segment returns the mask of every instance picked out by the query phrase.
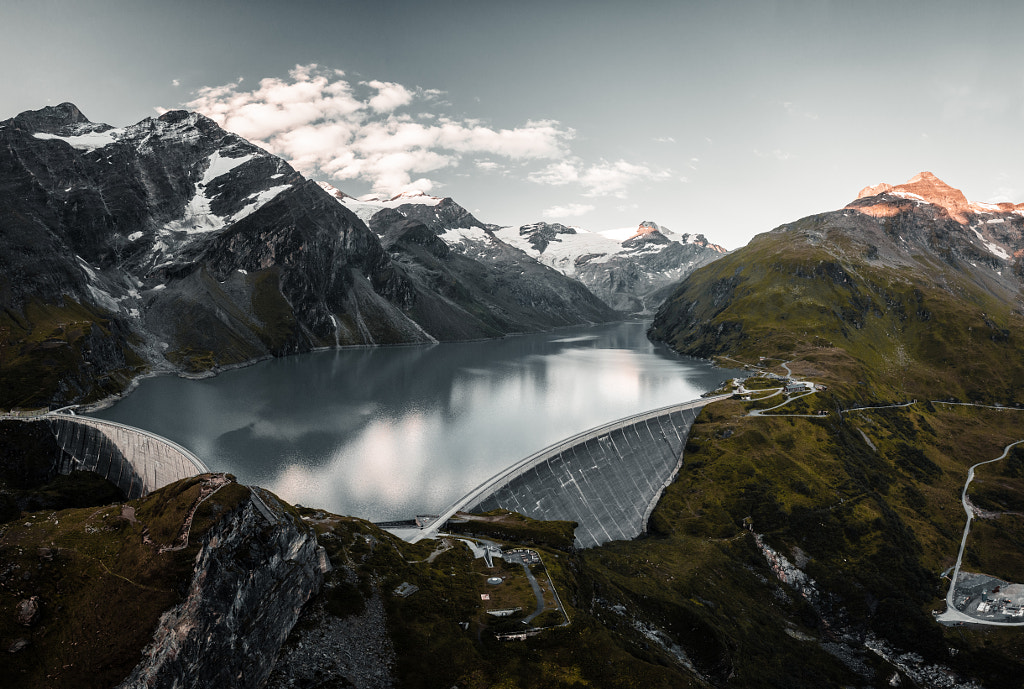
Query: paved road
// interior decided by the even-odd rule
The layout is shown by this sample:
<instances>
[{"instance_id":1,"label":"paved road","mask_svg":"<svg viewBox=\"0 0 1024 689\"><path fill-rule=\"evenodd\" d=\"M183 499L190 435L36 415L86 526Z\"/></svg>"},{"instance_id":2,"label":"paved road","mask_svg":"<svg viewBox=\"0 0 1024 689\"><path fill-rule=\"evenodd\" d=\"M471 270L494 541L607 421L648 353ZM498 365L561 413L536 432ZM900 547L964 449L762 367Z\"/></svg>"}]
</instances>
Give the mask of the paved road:
<instances>
[{"instance_id":1,"label":"paved road","mask_svg":"<svg viewBox=\"0 0 1024 689\"><path fill-rule=\"evenodd\" d=\"M514 556L519 560L530 583L537 601L536 608L534 612L523 619L523 624L529 624L544 611L545 606L543 592L540 586L529 567L519 556ZM506 555L507 560L512 556Z\"/></svg>"},{"instance_id":2,"label":"paved road","mask_svg":"<svg viewBox=\"0 0 1024 689\"><path fill-rule=\"evenodd\" d=\"M892 408L901 408L910 407L918 402L914 400L909 402L899 404L867 406L845 409L840 411L840 413L844 413L863 410L867 411Z\"/></svg>"},{"instance_id":3,"label":"paved road","mask_svg":"<svg viewBox=\"0 0 1024 689\"><path fill-rule=\"evenodd\" d=\"M974 512L968 501L967 495L968 487L973 480L976 468L982 465L999 461L1007 456L1011 448L1024 442L1024 440L1020 440L1006 446L1002 454L997 458L980 462L970 467L967 479L963 489L961 499L962 505L967 515L967 519L957 559L946 596L947 610L937 617L938 621L947 624L959 622L997 626L1023 626L1024 622L1003 622L991 621L972 617L956 609L954 605L955 588L957 582Z\"/></svg>"},{"instance_id":4,"label":"paved road","mask_svg":"<svg viewBox=\"0 0 1024 689\"><path fill-rule=\"evenodd\" d=\"M812 381L800 380L795 379L791 370L788 366L789 362L785 362L780 365L785 369L788 377L796 383L802 383L811 385L809 392L793 397L788 398L783 402L771 408L760 410L753 410L748 412L748 416L789 417L821 418L821 416L816 414L768 414L766 413L785 406L794 401L812 394L816 393L816 387ZM765 399L779 393L775 393L760 399Z\"/></svg>"}]
</instances>

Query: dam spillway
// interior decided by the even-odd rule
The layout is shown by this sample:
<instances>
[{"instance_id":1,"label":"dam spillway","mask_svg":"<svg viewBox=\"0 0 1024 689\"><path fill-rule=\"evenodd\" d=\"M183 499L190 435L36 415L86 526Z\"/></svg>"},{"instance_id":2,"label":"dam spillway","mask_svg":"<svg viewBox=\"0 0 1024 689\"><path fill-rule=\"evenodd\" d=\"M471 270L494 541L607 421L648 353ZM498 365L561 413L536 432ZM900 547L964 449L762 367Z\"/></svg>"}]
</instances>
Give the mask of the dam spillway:
<instances>
[{"instance_id":1,"label":"dam spillway","mask_svg":"<svg viewBox=\"0 0 1024 689\"><path fill-rule=\"evenodd\" d=\"M440 527L458 511L477 513L502 508L539 520L568 520L577 522L574 545L581 548L591 547L614 540L632 539L644 532L650 514L665 488L673 480L682 464L684 448L694 420L706 404L728 396L696 400L635 415L586 431L531 455L476 488L442 513L431 527L403 536L413 541L432 537Z\"/></svg>"},{"instance_id":2,"label":"dam spillway","mask_svg":"<svg viewBox=\"0 0 1024 689\"><path fill-rule=\"evenodd\" d=\"M190 451L167 439L147 431L117 423L88 417L49 413L45 417L62 451L56 467L58 473L67 474L74 470L92 471L118 486L129 499L142 497L157 489L184 478L208 472L206 465Z\"/></svg>"}]
</instances>

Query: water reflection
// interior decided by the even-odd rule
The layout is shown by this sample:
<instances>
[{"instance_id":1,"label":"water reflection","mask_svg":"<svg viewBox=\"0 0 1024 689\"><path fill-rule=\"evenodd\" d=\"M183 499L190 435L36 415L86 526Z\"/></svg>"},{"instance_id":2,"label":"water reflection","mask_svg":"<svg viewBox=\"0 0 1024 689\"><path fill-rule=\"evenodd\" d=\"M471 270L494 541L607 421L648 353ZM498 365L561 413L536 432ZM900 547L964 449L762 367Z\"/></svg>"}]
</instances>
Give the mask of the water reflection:
<instances>
[{"instance_id":1,"label":"water reflection","mask_svg":"<svg viewBox=\"0 0 1024 689\"><path fill-rule=\"evenodd\" d=\"M497 471L540 448L587 428L644 410L695 398L737 372L712 368L703 362L682 359L646 340L644 323L624 323L483 342L322 352L270 361L197 382L164 376L144 381L131 396L97 416L153 430L194 450L212 469L234 473L244 482L261 484L291 501L372 519L406 518L414 514L439 510Z\"/></svg>"}]
</instances>

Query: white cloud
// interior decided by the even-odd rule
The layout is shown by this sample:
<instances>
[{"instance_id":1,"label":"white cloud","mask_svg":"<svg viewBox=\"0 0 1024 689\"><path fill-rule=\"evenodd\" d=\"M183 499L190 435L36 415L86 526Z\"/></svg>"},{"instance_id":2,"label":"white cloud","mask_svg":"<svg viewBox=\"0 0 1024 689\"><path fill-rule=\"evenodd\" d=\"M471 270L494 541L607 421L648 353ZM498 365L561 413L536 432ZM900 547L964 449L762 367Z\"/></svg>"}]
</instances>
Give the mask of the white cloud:
<instances>
[{"instance_id":1,"label":"white cloud","mask_svg":"<svg viewBox=\"0 0 1024 689\"><path fill-rule=\"evenodd\" d=\"M574 183L580 184L584 189L583 195L588 197L605 196L613 196L617 198L626 198L628 187L632 184L645 181L662 181L673 177L669 170L656 170L645 164L635 164L622 160L611 162L603 160L596 164L586 165L577 159L572 159L550 164L543 169L530 174L527 179L539 184L559 186Z\"/></svg>"},{"instance_id":2,"label":"white cloud","mask_svg":"<svg viewBox=\"0 0 1024 689\"><path fill-rule=\"evenodd\" d=\"M368 105L374 110L380 112L391 112L400 107L412 102L413 94L402 85L392 82L375 81L361 82L377 90L378 94L369 100Z\"/></svg>"},{"instance_id":3,"label":"white cloud","mask_svg":"<svg viewBox=\"0 0 1024 689\"><path fill-rule=\"evenodd\" d=\"M576 217L584 215L594 210L596 206L585 204L572 203L565 205L554 206L543 211L542 217L553 219Z\"/></svg>"},{"instance_id":4,"label":"white cloud","mask_svg":"<svg viewBox=\"0 0 1024 689\"><path fill-rule=\"evenodd\" d=\"M391 194L411 189L427 190L438 183L422 175L458 165L463 155L481 154L514 160L542 160L567 156L567 143L576 133L552 120L530 121L514 128L493 128L481 120L451 118L420 112L424 106L439 107L442 91L411 88L393 82L375 81L349 82L341 70L327 70L312 64L295 66L287 79L265 78L252 90L242 89L240 80L224 85L199 89L185 106L204 113L226 129L251 140L288 160L303 173L328 176L337 181L360 179L370 182L376 192ZM416 117L399 111L408 106L416 106Z\"/></svg>"},{"instance_id":5,"label":"white cloud","mask_svg":"<svg viewBox=\"0 0 1024 689\"><path fill-rule=\"evenodd\" d=\"M677 143L674 137L669 136L667 137L657 137L652 140L659 143L670 143L674 144Z\"/></svg>"},{"instance_id":6,"label":"white cloud","mask_svg":"<svg viewBox=\"0 0 1024 689\"><path fill-rule=\"evenodd\" d=\"M176 87L180 86L180 80L178 79L172 79L171 84Z\"/></svg>"}]
</instances>

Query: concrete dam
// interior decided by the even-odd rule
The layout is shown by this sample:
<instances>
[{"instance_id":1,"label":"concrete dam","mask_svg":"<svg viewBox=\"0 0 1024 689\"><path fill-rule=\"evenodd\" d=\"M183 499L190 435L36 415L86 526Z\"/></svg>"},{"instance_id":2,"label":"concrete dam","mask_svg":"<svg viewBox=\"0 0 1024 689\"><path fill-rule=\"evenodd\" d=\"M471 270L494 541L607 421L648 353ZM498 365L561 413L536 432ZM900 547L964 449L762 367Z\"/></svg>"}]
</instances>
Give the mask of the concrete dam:
<instances>
[{"instance_id":1,"label":"concrete dam","mask_svg":"<svg viewBox=\"0 0 1024 689\"><path fill-rule=\"evenodd\" d=\"M75 469L97 473L118 486L129 499L138 498L181 479L209 472L205 464L190 451L165 438L134 427L87 417L52 413L41 417L48 422L62 452L56 468L60 474L68 474Z\"/></svg>"},{"instance_id":2,"label":"concrete dam","mask_svg":"<svg viewBox=\"0 0 1024 689\"><path fill-rule=\"evenodd\" d=\"M482 484L447 509L427 528L398 534L413 542L436 536L437 530L458 511L477 513L502 508L541 520L568 520L577 522L574 544L582 549L615 540L632 539L644 532L649 517L662 493L675 477L682 464L684 448L694 420L706 404L723 399L728 395L696 400L635 415L586 431L531 455Z\"/></svg>"}]
</instances>

